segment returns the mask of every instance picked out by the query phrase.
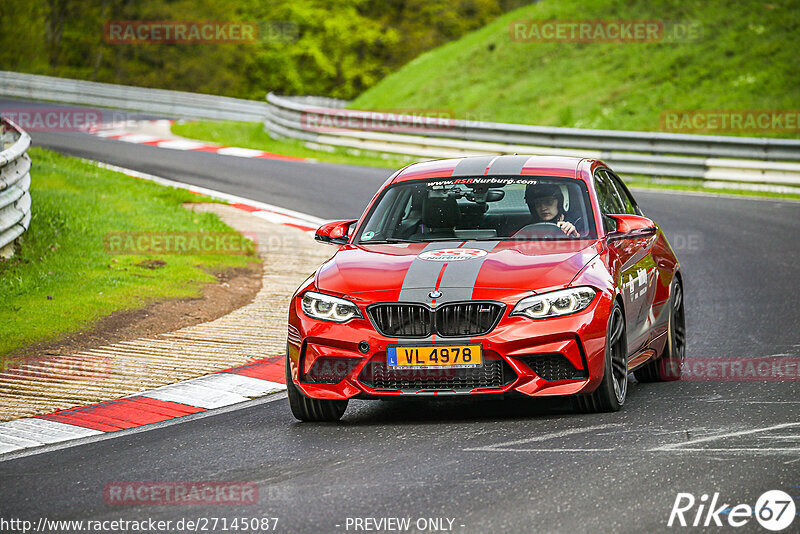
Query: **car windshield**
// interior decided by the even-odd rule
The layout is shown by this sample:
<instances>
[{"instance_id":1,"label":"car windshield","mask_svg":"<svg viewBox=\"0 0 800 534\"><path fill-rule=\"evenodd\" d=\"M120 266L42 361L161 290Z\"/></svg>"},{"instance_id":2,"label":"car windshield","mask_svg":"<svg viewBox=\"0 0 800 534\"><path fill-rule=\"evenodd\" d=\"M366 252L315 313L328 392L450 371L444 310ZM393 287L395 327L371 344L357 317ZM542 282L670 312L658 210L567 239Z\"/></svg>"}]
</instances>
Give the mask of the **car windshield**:
<instances>
[{"instance_id":1,"label":"car windshield","mask_svg":"<svg viewBox=\"0 0 800 534\"><path fill-rule=\"evenodd\" d=\"M596 233L586 186L581 180L562 178L540 177L481 177L458 178L403 182L387 187L369 213L354 242L364 244L384 242L422 242L456 240L544 240L595 239Z\"/></svg>"}]
</instances>

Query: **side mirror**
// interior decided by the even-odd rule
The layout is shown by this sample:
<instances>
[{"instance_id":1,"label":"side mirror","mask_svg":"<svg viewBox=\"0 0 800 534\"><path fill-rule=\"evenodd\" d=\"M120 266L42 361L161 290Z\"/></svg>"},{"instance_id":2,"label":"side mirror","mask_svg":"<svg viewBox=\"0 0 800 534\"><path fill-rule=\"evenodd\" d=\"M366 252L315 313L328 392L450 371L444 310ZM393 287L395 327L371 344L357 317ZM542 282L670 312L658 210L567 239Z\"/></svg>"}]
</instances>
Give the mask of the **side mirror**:
<instances>
[{"instance_id":1,"label":"side mirror","mask_svg":"<svg viewBox=\"0 0 800 534\"><path fill-rule=\"evenodd\" d=\"M319 227L315 234L315 240L325 243L339 245L345 245L348 241L347 235L350 227L357 220L347 220L343 221L336 221L327 223Z\"/></svg>"},{"instance_id":2,"label":"side mirror","mask_svg":"<svg viewBox=\"0 0 800 534\"><path fill-rule=\"evenodd\" d=\"M649 218L637 215L625 214L610 214L606 216L616 221L616 230L608 234L608 240L633 239L647 237L655 235L658 229L653 221Z\"/></svg>"}]
</instances>

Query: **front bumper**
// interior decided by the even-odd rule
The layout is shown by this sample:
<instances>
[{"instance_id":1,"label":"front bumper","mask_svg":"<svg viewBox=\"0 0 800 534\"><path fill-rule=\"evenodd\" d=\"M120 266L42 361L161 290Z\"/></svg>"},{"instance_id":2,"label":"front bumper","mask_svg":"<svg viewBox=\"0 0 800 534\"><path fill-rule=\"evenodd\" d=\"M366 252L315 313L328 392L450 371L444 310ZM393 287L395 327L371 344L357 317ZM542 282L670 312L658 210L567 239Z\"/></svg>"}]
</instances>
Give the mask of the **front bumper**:
<instances>
[{"instance_id":1,"label":"front bumper","mask_svg":"<svg viewBox=\"0 0 800 534\"><path fill-rule=\"evenodd\" d=\"M359 304L363 316L341 324L311 319L302 312L297 295L290 306L287 352L293 382L307 397L323 399L371 398L395 396L438 395L499 395L515 392L529 396L567 395L592 392L603 378L607 322L611 305L611 296L599 291L592 304L583 311L568 316L538 320L509 315L516 301L507 302L503 315L496 327L486 335L469 338L469 344L482 344L485 365L480 369L469 371L438 370L406 372L392 375L386 364L388 346L398 345L398 339L385 337L378 333L369 320L364 308ZM443 345L455 343L450 338L439 338L432 341Z\"/></svg>"}]
</instances>

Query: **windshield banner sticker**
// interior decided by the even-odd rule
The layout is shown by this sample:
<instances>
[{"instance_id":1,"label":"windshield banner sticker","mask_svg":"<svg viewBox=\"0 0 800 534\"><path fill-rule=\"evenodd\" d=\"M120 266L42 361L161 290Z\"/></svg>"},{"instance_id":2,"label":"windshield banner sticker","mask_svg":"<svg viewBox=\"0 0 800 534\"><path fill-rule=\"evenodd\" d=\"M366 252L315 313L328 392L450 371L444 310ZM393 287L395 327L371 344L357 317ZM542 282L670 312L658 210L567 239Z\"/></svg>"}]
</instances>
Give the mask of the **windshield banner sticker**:
<instances>
[{"instance_id":1,"label":"windshield banner sticker","mask_svg":"<svg viewBox=\"0 0 800 534\"><path fill-rule=\"evenodd\" d=\"M499 178L493 177L491 178L462 178L446 180L431 181L427 182L427 186L438 186L464 184L467 185L485 185L502 187L506 185L521 184L530 185L539 183L540 180L536 179L518 178Z\"/></svg>"}]
</instances>

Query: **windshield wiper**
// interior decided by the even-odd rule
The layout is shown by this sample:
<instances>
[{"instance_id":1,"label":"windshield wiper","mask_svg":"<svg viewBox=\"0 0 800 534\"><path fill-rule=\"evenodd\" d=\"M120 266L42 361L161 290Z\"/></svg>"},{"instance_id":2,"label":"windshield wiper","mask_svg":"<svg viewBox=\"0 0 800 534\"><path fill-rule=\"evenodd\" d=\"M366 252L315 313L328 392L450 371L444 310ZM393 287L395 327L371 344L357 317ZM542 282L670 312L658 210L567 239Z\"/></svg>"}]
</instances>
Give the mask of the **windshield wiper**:
<instances>
[{"instance_id":1,"label":"windshield wiper","mask_svg":"<svg viewBox=\"0 0 800 534\"><path fill-rule=\"evenodd\" d=\"M358 242L359 245L379 244L410 243L419 243L423 241L402 239L398 238L384 238L386 239L374 240L370 240L364 241L363 239Z\"/></svg>"},{"instance_id":2,"label":"windshield wiper","mask_svg":"<svg viewBox=\"0 0 800 534\"><path fill-rule=\"evenodd\" d=\"M469 241L470 239L461 238L455 237L448 237L444 238L441 238L425 239L418 242L444 242L448 241L452 242Z\"/></svg>"}]
</instances>

